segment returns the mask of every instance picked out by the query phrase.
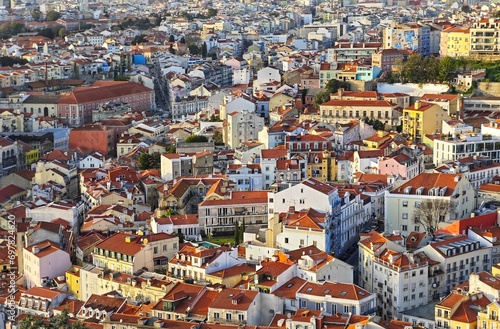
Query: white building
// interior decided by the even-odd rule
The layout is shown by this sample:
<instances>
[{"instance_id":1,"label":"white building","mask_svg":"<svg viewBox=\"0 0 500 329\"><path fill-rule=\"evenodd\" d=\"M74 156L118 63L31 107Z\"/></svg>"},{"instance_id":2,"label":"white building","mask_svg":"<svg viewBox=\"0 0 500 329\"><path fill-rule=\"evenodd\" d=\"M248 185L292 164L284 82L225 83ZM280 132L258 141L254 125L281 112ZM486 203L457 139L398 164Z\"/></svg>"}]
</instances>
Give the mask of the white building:
<instances>
[{"instance_id":1,"label":"white building","mask_svg":"<svg viewBox=\"0 0 500 329\"><path fill-rule=\"evenodd\" d=\"M231 181L235 183L235 190L240 191L248 191L261 190L263 189L262 180L262 175L261 168L260 164L229 164L226 174L226 177Z\"/></svg>"},{"instance_id":2,"label":"white building","mask_svg":"<svg viewBox=\"0 0 500 329\"><path fill-rule=\"evenodd\" d=\"M413 231L419 232L434 231L459 219L468 218L476 206L474 188L465 175L461 174L431 173L422 173L390 192L385 192L385 232L399 231L406 236ZM438 219L436 223L427 223L417 222L415 216L416 209L420 206L421 203L430 200L444 200L449 202L453 211L449 212Z\"/></svg>"},{"instance_id":3,"label":"white building","mask_svg":"<svg viewBox=\"0 0 500 329\"><path fill-rule=\"evenodd\" d=\"M61 249L57 243L47 240L23 249L23 259L24 273L26 281L26 287L29 289L33 287L40 287L44 286L53 279L65 275L65 271L72 265L69 254Z\"/></svg>"},{"instance_id":4,"label":"white building","mask_svg":"<svg viewBox=\"0 0 500 329\"><path fill-rule=\"evenodd\" d=\"M226 120L227 124L224 128L224 143L233 149L237 148L244 142L258 140L258 133L264 128L264 118L257 115L254 110L250 111L244 110L242 111L235 111L227 114Z\"/></svg>"}]
</instances>

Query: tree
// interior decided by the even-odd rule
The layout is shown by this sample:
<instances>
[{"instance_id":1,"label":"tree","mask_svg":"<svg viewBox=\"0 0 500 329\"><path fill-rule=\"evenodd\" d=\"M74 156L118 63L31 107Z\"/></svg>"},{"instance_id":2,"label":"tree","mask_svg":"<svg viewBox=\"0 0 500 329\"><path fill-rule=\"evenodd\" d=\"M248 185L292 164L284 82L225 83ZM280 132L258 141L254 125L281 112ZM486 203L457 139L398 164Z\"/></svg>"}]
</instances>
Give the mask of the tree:
<instances>
[{"instance_id":1,"label":"tree","mask_svg":"<svg viewBox=\"0 0 500 329\"><path fill-rule=\"evenodd\" d=\"M159 152L155 152L150 155L150 168L159 169L160 169L161 165L161 155Z\"/></svg>"},{"instance_id":2,"label":"tree","mask_svg":"<svg viewBox=\"0 0 500 329\"><path fill-rule=\"evenodd\" d=\"M174 35L170 35L168 42L171 42L169 43L174 42L175 42L175 38Z\"/></svg>"},{"instance_id":3,"label":"tree","mask_svg":"<svg viewBox=\"0 0 500 329\"><path fill-rule=\"evenodd\" d=\"M243 219L242 224L242 225L239 231L240 233L240 240L243 244L245 242L244 239L244 235L246 226L245 223L245 219Z\"/></svg>"},{"instance_id":4,"label":"tree","mask_svg":"<svg viewBox=\"0 0 500 329\"><path fill-rule=\"evenodd\" d=\"M329 80L325 87L325 90L331 93L336 93L340 88L347 89L349 88L349 84L346 82L335 79L330 79L332 80Z\"/></svg>"},{"instance_id":5,"label":"tree","mask_svg":"<svg viewBox=\"0 0 500 329\"><path fill-rule=\"evenodd\" d=\"M189 52L192 55L200 55L201 53L201 47L198 46L194 44L188 46Z\"/></svg>"},{"instance_id":6,"label":"tree","mask_svg":"<svg viewBox=\"0 0 500 329\"><path fill-rule=\"evenodd\" d=\"M182 36L179 42L182 44L186 44L186 40L184 36Z\"/></svg>"},{"instance_id":7,"label":"tree","mask_svg":"<svg viewBox=\"0 0 500 329\"><path fill-rule=\"evenodd\" d=\"M414 220L415 222L423 225L427 233L433 237L438 228L439 222L443 222L447 216L451 217L454 213L454 208L452 204L449 200L443 199L427 199L429 200L422 201L416 209L414 213Z\"/></svg>"},{"instance_id":8,"label":"tree","mask_svg":"<svg viewBox=\"0 0 500 329\"><path fill-rule=\"evenodd\" d=\"M138 161L138 165L141 170L151 169L151 156L147 153L143 153L139 156Z\"/></svg>"},{"instance_id":9,"label":"tree","mask_svg":"<svg viewBox=\"0 0 500 329\"><path fill-rule=\"evenodd\" d=\"M217 9L211 8L209 8L207 12L207 17L210 18L216 16L218 12Z\"/></svg>"},{"instance_id":10,"label":"tree","mask_svg":"<svg viewBox=\"0 0 500 329\"><path fill-rule=\"evenodd\" d=\"M13 66L14 64L18 64L23 65L28 63L29 62L25 59L21 58L15 58L7 56L4 56L0 57L0 65L3 66Z\"/></svg>"},{"instance_id":11,"label":"tree","mask_svg":"<svg viewBox=\"0 0 500 329\"><path fill-rule=\"evenodd\" d=\"M39 9L35 9L31 11L31 15L33 19L33 20L38 21L40 21L42 18L42 13Z\"/></svg>"},{"instance_id":12,"label":"tree","mask_svg":"<svg viewBox=\"0 0 500 329\"><path fill-rule=\"evenodd\" d=\"M223 136L221 132L219 131L215 131L212 137L213 140L215 145L224 145Z\"/></svg>"},{"instance_id":13,"label":"tree","mask_svg":"<svg viewBox=\"0 0 500 329\"><path fill-rule=\"evenodd\" d=\"M19 327L21 329L29 329L42 328L46 327L45 323L44 322L40 317L36 317L36 319L33 315L29 314L21 321L21 323Z\"/></svg>"},{"instance_id":14,"label":"tree","mask_svg":"<svg viewBox=\"0 0 500 329\"><path fill-rule=\"evenodd\" d=\"M465 5L464 4L461 8L461 11L465 13L469 13L473 10L469 7L471 6Z\"/></svg>"},{"instance_id":15,"label":"tree","mask_svg":"<svg viewBox=\"0 0 500 329\"><path fill-rule=\"evenodd\" d=\"M63 38L68 35L69 35L69 33L66 28L62 27L58 32L58 36L62 38Z\"/></svg>"},{"instance_id":16,"label":"tree","mask_svg":"<svg viewBox=\"0 0 500 329\"><path fill-rule=\"evenodd\" d=\"M194 135L187 137L185 140L186 143L197 143L208 142L208 141L207 137L200 135Z\"/></svg>"},{"instance_id":17,"label":"tree","mask_svg":"<svg viewBox=\"0 0 500 329\"><path fill-rule=\"evenodd\" d=\"M330 100L330 92L328 91L322 91L320 92L314 96L313 100L313 104L317 109L321 104L325 103Z\"/></svg>"},{"instance_id":18,"label":"tree","mask_svg":"<svg viewBox=\"0 0 500 329\"><path fill-rule=\"evenodd\" d=\"M51 10L47 12L46 19L48 21L55 21L61 18L61 14L57 11L53 10Z\"/></svg>"},{"instance_id":19,"label":"tree","mask_svg":"<svg viewBox=\"0 0 500 329\"><path fill-rule=\"evenodd\" d=\"M80 320L72 324L71 329L88 329L86 325L81 321Z\"/></svg>"},{"instance_id":20,"label":"tree","mask_svg":"<svg viewBox=\"0 0 500 329\"><path fill-rule=\"evenodd\" d=\"M455 69L456 62L452 58L447 56L439 61L439 66L438 81L442 82L451 83Z\"/></svg>"},{"instance_id":21,"label":"tree","mask_svg":"<svg viewBox=\"0 0 500 329\"><path fill-rule=\"evenodd\" d=\"M145 35L141 35L143 34L136 36L135 36L133 40L131 42L132 45L136 45L147 41L145 37Z\"/></svg>"},{"instance_id":22,"label":"tree","mask_svg":"<svg viewBox=\"0 0 500 329\"><path fill-rule=\"evenodd\" d=\"M204 59L207 56L208 52L207 46L206 42L203 42L201 49L201 54Z\"/></svg>"},{"instance_id":23,"label":"tree","mask_svg":"<svg viewBox=\"0 0 500 329\"><path fill-rule=\"evenodd\" d=\"M167 147L165 153L168 154L174 154L176 153L176 149L175 145L171 145Z\"/></svg>"},{"instance_id":24,"label":"tree","mask_svg":"<svg viewBox=\"0 0 500 329\"><path fill-rule=\"evenodd\" d=\"M52 328L57 329L63 329L67 328L67 325L69 317L68 313L69 313L67 309L64 309L60 314L52 316L50 320L49 326Z\"/></svg>"},{"instance_id":25,"label":"tree","mask_svg":"<svg viewBox=\"0 0 500 329\"><path fill-rule=\"evenodd\" d=\"M236 220L235 225L234 239L234 243L237 247L240 243L239 222L237 221Z\"/></svg>"},{"instance_id":26,"label":"tree","mask_svg":"<svg viewBox=\"0 0 500 329\"><path fill-rule=\"evenodd\" d=\"M45 28L41 30L38 33L39 36L43 36L50 39L54 39L54 30L53 32L52 28Z\"/></svg>"}]
</instances>

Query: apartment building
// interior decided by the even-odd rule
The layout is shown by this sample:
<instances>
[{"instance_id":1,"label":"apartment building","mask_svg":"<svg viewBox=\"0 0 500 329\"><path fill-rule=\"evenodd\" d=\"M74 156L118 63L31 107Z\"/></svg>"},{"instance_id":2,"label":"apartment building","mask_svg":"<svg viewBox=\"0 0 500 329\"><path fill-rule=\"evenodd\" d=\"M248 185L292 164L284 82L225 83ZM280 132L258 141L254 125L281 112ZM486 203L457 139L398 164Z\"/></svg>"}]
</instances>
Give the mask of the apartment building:
<instances>
[{"instance_id":1,"label":"apartment building","mask_svg":"<svg viewBox=\"0 0 500 329\"><path fill-rule=\"evenodd\" d=\"M315 310L322 310L323 314L328 315L332 315L339 314L346 315L350 314L355 315L368 315L375 314L376 310L376 295L352 283L326 282L320 283L306 282L295 295L301 308Z\"/></svg>"},{"instance_id":2,"label":"apartment building","mask_svg":"<svg viewBox=\"0 0 500 329\"><path fill-rule=\"evenodd\" d=\"M167 262L177 253L179 246L178 237L169 235L165 233L161 233L146 235L138 235L122 233L117 233L96 245L92 256L94 265L105 269L132 274L136 273L139 269L144 268L151 270L163 268L167 268Z\"/></svg>"},{"instance_id":3,"label":"apartment building","mask_svg":"<svg viewBox=\"0 0 500 329\"><path fill-rule=\"evenodd\" d=\"M472 185L465 175L461 174L431 173L422 173L390 192L385 192L385 232L399 231L406 236L412 231L419 232L434 232L438 229L462 218L469 218L470 214L476 207L475 201L474 190ZM428 200L444 200L449 202L454 211L448 212L436 221L431 223L417 221L415 214L416 210L422 203Z\"/></svg>"},{"instance_id":4,"label":"apartment building","mask_svg":"<svg viewBox=\"0 0 500 329\"><path fill-rule=\"evenodd\" d=\"M218 232L223 232L234 231L236 223L242 224L244 221L246 225L258 225L263 226L267 225L268 211L268 204L267 191L234 191L225 196L220 196L214 193L206 197L198 206L198 218L200 227L208 234L215 234Z\"/></svg>"},{"instance_id":5,"label":"apartment building","mask_svg":"<svg viewBox=\"0 0 500 329\"><path fill-rule=\"evenodd\" d=\"M429 56L431 51L431 30L430 26L417 23L394 23L383 30L383 48L391 48L412 50L419 53L423 56Z\"/></svg>"},{"instance_id":6,"label":"apartment building","mask_svg":"<svg viewBox=\"0 0 500 329\"><path fill-rule=\"evenodd\" d=\"M454 58L465 57L469 56L469 54L471 47L471 32L469 26L452 26L442 30L441 35L439 53L441 57L450 57Z\"/></svg>"},{"instance_id":7,"label":"apartment building","mask_svg":"<svg viewBox=\"0 0 500 329\"><path fill-rule=\"evenodd\" d=\"M343 124L348 123L353 120L359 120L363 118L371 118L377 119L392 125L396 123L400 115L395 104L385 100L354 100L332 99L320 105L320 117L321 121L331 123L339 123Z\"/></svg>"},{"instance_id":8,"label":"apartment building","mask_svg":"<svg viewBox=\"0 0 500 329\"><path fill-rule=\"evenodd\" d=\"M439 262L440 270L444 272L444 280L438 288L437 293L441 295L450 293L453 288L458 285L469 280L469 275L481 271L490 271L491 267L492 251L491 247L481 247L480 242L469 239L467 236L461 235L457 236L447 236L439 237L426 246L418 250L426 255L429 259Z\"/></svg>"},{"instance_id":9,"label":"apartment building","mask_svg":"<svg viewBox=\"0 0 500 329\"><path fill-rule=\"evenodd\" d=\"M470 28L470 55L479 57L491 55L499 55L499 50L497 44L500 40L499 32L500 30L500 19L496 18L483 18L479 20L474 22Z\"/></svg>"},{"instance_id":10,"label":"apartment building","mask_svg":"<svg viewBox=\"0 0 500 329\"><path fill-rule=\"evenodd\" d=\"M403 244L403 238L399 235L391 235L385 236L372 230L370 233L361 235L359 245L359 262L360 284L366 289L377 294L377 309L384 319L390 319L400 316L400 312L415 308L428 303L429 285L429 273L430 265L427 259L421 257L417 254L407 252Z\"/></svg>"},{"instance_id":11,"label":"apartment building","mask_svg":"<svg viewBox=\"0 0 500 329\"><path fill-rule=\"evenodd\" d=\"M500 158L500 139L480 133L469 133L450 137L436 138L433 142L433 163L437 166L445 162L456 161L462 158L477 156L488 157L486 158L496 159Z\"/></svg>"},{"instance_id":12,"label":"apartment building","mask_svg":"<svg viewBox=\"0 0 500 329\"><path fill-rule=\"evenodd\" d=\"M242 111L235 111L228 114L226 120L227 124L224 128L224 142L233 149L237 148L244 142L258 140L258 133L264 128L264 118L256 114L255 111L248 111L244 110Z\"/></svg>"},{"instance_id":13,"label":"apartment building","mask_svg":"<svg viewBox=\"0 0 500 329\"><path fill-rule=\"evenodd\" d=\"M410 136L415 141L422 141L425 135L430 134L434 134L440 131L442 127L442 122L450 120L450 116L439 105L420 101L417 101L411 106L403 110L402 123L402 132Z\"/></svg>"},{"instance_id":14,"label":"apartment building","mask_svg":"<svg viewBox=\"0 0 500 329\"><path fill-rule=\"evenodd\" d=\"M447 296L437 304L436 303L434 313L436 329L468 328L467 329L479 328L478 319L483 318L484 320L484 315L479 315L485 313L486 308L491 304L491 301L479 291L473 291L457 290ZM492 307L490 310L494 312ZM486 328L492 328L491 326Z\"/></svg>"},{"instance_id":15,"label":"apartment building","mask_svg":"<svg viewBox=\"0 0 500 329\"><path fill-rule=\"evenodd\" d=\"M434 169L435 172L458 174L460 173L467 177L470 182L476 191L485 184L492 182L494 177L500 174L500 163L496 162L489 158L484 156L472 156L463 158L453 161L447 162Z\"/></svg>"}]
</instances>

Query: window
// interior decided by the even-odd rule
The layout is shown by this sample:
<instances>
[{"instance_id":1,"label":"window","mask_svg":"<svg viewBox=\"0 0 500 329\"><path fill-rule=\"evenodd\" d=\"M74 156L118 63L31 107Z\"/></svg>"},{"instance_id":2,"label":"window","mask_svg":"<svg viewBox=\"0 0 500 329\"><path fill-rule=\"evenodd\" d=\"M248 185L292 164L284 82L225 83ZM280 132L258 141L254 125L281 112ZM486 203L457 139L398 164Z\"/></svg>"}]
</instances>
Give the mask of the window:
<instances>
[{"instance_id":1,"label":"window","mask_svg":"<svg viewBox=\"0 0 500 329\"><path fill-rule=\"evenodd\" d=\"M402 205L404 206L402 207L408 207L408 201L403 201Z\"/></svg>"},{"instance_id":2,"label":"window","mask_svg":"<svg viewBox=\"0 0 500 329\"><path fill-rule=\"evenodd\" d=\"M241 322L245 321L244 316L244 314L238 314L238 321Z\"/></svg>"},{"instance_id":3,"label":"window","mask_svg":"<svg viewBox=\"0 0 500 329\"><path fill-rule=\"evenodd\" d=\"M154 247L154 254L157 254L158 252L158 247Z\"/></svg>"},{"instance_id":4,"label":"window","mask_svg":"<svg viewBox=\"0 0 500 329\"><path fill-rule=\"evenodd\" d=\"M402 231L408 231L407 225L402 225Z\"/></svg>"},{"instance_id":5,"label":"window","mask_svg":"<svg viewBox=\"0 0 500 329\"><path fill-rule=\"evenodd\" d=\"M304 239L300 239L300 245L304 246Z\"/></svg>"},{"instance_id":6,"label":"window","mask_svg":"<svg viewBox=\"0 0 500 329\"><path fill-rule=\"evenodd\" d=\"M227 321L231 321L232 319L231 314L230 313L226 313L226 319Z\"/></svg>"},{"instance_id":7,"label":"window","mask_svg":"<svg viewBox=\"0 0 500 329\"><path fill-rule=\"evenodd\" d=\"M220 317L219 313L218 312L214 312L214 319L219 319Z\"/></svg>"},{"instance_id":8,"label":"window","mask_svg":"<svg viewBox=\"0 0 500 329\"><path fill-rule=\"evenodd\" d=\"M165 245L167 244L163 245L163 249L162 247L163 251L167 251L167 245Z\"/></svg>"},{"instance_id":9,"label":"window","mask_svg":"<svg viewBox=\"0 0 500 329\"><path fill-rule=\"evenodd\" d=\"M402 215L402 219L408 219L408 213L403 213Z\"/></svg>"},{"instance_id":10,"label":"window","mask_svg":"<svg viewBox=\"0 0 500 329\"><path fill-rule=\"evenodd\" d=\"M289 243L289 238L285 238L285 243Z\"/></svg>"}]
</instances>

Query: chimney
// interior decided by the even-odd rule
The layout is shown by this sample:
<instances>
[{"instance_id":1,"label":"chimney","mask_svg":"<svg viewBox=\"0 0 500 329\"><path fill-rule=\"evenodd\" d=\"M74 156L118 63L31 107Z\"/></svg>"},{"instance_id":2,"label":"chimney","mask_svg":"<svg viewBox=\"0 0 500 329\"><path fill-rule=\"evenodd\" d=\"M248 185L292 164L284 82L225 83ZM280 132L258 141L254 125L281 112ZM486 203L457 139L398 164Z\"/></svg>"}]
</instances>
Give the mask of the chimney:
<instances>
[{"instance_id":1,"label":"chimney","mask_svg":"<svg viewBox=\"0 0 500 329\"><path fill-rule=\"evenodd\" d=\"M420 109L421 102L418 100L417 100L414 105L414 108L415 110Z\"/></svg>"},{"instance_id":2,"label":"chimney","mask_svg":"<svg viewBox=\"0 0 500 329\"><path fill-rule=\"evenodd\" d=\"M288 213L290 214L294 214L295 212L295 207L294 206L290 206L289 209Z\"/></svg>"}]
</instances>

